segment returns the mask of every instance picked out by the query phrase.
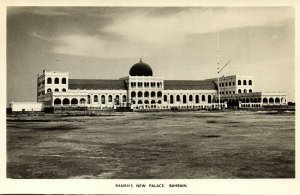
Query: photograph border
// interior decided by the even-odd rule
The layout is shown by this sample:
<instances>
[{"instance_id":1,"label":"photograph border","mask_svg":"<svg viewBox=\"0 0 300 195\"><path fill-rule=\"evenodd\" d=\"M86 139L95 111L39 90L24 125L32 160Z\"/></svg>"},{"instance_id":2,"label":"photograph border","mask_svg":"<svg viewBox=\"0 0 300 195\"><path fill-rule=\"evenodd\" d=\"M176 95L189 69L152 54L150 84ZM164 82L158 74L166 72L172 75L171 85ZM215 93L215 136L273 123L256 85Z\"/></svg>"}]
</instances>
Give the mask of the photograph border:
<instances>
[{"instance_id":1,"label":"photograph border","mask_svg":"<svg viewBox=\"0 0 300 195\"><path fill-rule=\"evenodd\" d=\"M1 93L1 101L2 111L0 115L1 119L0 152L0 194L25 194L29 193L34 194L127 194L300 194L299 185L300 187L299 172L299 155L297 141L299 141L299 133L297 133L299 117L299 113L295 114L295 150L296 156L295 160L296 174L296 179L182 179L178 180L162 179L145 179L141 180L133 179L6 179L6 126L6 93ZM299 77L300 73L299 66L300 59L299 44L299 18L300 1L285 1L281 0L275 1L239 1L235 0L223 1L164 1L156 1L148 2L144 0L140 1L111 1L107 0L95 1L97 0L87 2L82 0L74 1L69 0L45 2L37 1L13 1L1 2L0 12L1 16L1 34L0 43L2 48L0 53L1 57L1 62L0 70L2 75L0 84L2 88L7 90L6 83L6 13L7 6L137 6L141 7L146 6L162 7L167 6L173 6L177 7L186 6L205 6L210 7L225 6L240 6L244 7L263 6L291 6L295 8L295 89L299 88ZM124 188L116 187L116 184L165 184L166 186L170 183L188 184L186 188L147 188L126 187ZM295 90L295 102L299 101L299 91ZM296 104L296 112L299 110L298 104Z\"/></svg>"}]
</instances>

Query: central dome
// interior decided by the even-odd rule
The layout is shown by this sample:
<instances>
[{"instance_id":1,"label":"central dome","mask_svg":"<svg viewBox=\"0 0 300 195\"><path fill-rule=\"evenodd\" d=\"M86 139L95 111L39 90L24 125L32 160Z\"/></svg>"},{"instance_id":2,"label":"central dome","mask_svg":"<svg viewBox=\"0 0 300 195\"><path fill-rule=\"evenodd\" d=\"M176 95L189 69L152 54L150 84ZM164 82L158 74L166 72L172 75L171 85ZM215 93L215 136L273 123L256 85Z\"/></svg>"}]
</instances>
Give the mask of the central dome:
<instances>
[{"instance_id":1,"label":"central dome","mask_svg":"<svg viewBox=\"0 0 300 195\"><path fill-rule=\"evenodd\" d=\"M129 73L130 76L152 76L153 74L151 67L147 64L143 62L142 63L142 59L140 59L140 62L133 65L130 70Z\"/></svg>"}]
</instances>

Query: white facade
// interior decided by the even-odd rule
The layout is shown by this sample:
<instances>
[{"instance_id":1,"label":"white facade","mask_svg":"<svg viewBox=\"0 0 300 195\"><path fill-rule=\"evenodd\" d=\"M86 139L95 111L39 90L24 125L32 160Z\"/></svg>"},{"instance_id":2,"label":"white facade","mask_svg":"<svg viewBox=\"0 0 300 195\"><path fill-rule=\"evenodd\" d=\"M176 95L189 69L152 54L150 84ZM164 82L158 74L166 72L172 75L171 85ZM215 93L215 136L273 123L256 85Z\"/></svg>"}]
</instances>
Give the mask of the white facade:
<instances>
[{"instance_id":1,"label":"white facade","mask_svg":"<svg viewBox=\"0 0 300 195\"><path fill-rule=\"evenodd\" d=\"M251 93L254 92L253 76L241 76L233 75L231 76L224 76L219 78L219 80L220 94L224 95L231 94Z\"/></svg>"},{"instance_id":2,"label":"white facade","mask_svg":"<svg viewBox=\"0 0 300 195\"><path fill-rule=\"evenodd\" d=\"M21 112L36 111L34 112L39 111L43 111L44 109L43 103L41 102L12 102L14 101L10 102L10 108L11 108L13 112Z\"/></svg>"},{"instance_id":3,"label":"white facade","mask_svg":"<svg viewBox=\"0 0 300 195\"><path fill-rule=\"evenodd\" d=\"M70 83L68 76L68 72L44 71L42 75L37 78L38 85L37 92L38 102L43 102L45 107L60 108L62 107L67 108L84 107L92 109L113 109L126 108L134 110L145 109L171 109L175 108L186 109L211 109L232 107L245 108L253 108L274 105L287 105L286 93L271 93L254 92L253 76L240 76L236 75L219 77L219 84L217 79L211 79L200 81L184 80L182 84L180 80L168 81L167 86L163 77L153 76L150 66L141 62L134 65L135 69L131 72L143 74L143 71L151 75L137 75L124 77L117 80L84 80L76 79ZM69 85L72 85L71 89Z\"/></svg>"}]
</instances>

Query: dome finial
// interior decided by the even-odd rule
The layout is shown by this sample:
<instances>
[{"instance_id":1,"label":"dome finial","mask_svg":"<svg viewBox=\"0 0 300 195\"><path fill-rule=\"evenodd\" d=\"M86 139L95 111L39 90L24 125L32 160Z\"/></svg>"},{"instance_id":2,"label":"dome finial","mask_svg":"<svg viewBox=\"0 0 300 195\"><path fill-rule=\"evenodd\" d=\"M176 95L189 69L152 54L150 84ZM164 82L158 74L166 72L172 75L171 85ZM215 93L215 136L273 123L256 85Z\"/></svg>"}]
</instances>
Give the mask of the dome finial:
<instances>
[{"instance_id":1,"label":"dome finial","mask_svg":"<svg viewBox=\"0 0 300 195\"><path fill-rule=\"evenodd\" d=\"M140 58L140 62L142 62L142 58Z\"/></svg>"}]
</instances>

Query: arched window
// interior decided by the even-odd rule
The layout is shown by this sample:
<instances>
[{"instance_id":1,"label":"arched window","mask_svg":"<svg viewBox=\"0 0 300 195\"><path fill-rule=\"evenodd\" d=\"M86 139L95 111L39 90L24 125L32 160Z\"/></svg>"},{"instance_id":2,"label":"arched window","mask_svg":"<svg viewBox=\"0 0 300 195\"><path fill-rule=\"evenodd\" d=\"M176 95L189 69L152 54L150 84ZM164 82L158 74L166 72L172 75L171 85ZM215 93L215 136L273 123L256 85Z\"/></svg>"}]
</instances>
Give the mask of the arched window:
<instances>
[{"instance_id":1,"label":"arched window","mask_svg":"<svg viewBox=\"0 0 300 195\"><path fill-rule=\"evenodd\" d=\"M247 91L248 90L244 89L244 93L247 93Z\"/></svg>"},{"instance_id":2,"label":"arched window","mask_svg":"<svg viewBox=\"0 0 300 195\"><path fill-rule=\"evenodd\" d=\"M157 100L159 101L156 103L161 104L162 103L161 100Z\"/></svg>"},{"instance_id":3,"label":"arched window","mask_svg":"<svg viewBox=\"0 0 300 195\"><path fill-rule=\"evenodd\" d=\"M146 104L149 104L149 101L147 100L146 99L144 103Z\"/></svg>"},{"instance_id":4,"label":"arched window","mask_svg":"<svg viewBox=\"0 0 300 195\"><path fill-rule=\"evenodd\" d=\"M85 104L86 102L87 101L83 98L80 99L80 104Z\"/></svg>"},{"instance_id":5,"label":"arched window","mask_svg":"<svg viewBox=\"0 0 300 195\"><path fill-rule=\"evenodd\" d=\"M68 98L64 98L66 99L63 99L63 105L66 106L70 104L70 100Z\"/></svg>"},{"instance_id":6,"label":"arched window","mask_svg":"<svg viewBox=\"0 0 300 195\"><path fill-rule=\"evenodd\" d=\"M94 102L98 102L98 96L96 95L94 95Z\"/></svg>"},{"instance_id":7,"label":"arched window","mask_svg":"<svg viewBox=\"0 0 300 195\"><path fill-rule=\"evenodd\" d=\"M246 103L249 103L249 99L247 97L246 99Z\"/></svg>"},{"instance_id":8,"label":"arched window","mask_svg":"<svg viewBox=\"0 0 300 195\"><path fill-rule=\"evenodd\" d=\"M202 95L202 101L205 101L205 95Z\"/></svg>"},{"instance_id":9,"label":"arched window","mask_svg":"<svg viewBox=\"0 0 300 195\"><path fill-rule=\"evenodd\" d=\"M66 78L62 78L62 84L66 84Z\"/></svg>"},{"instance_id":10,"label":"arched window","mask_svg":"<svg viewBox=\"0 0 300 195\"><path fill-rule=\"evenodd\" d=\"M247 85L247 81L245 80L243 80L243 85Z\"/></svg>"},{"instance_id":11,"label":"arched window","mask_svg":"<svg viewBox=\"0 0 300 195\"><path fill-rule=\"evenodd\" d=\"M66 92L66 89L64 88L63 87L62 92Z\"/></svg>"},{"instance_id":12,"label":"arched window","mask_svg":"<svg viewBox=\"0 0 300 195\"><path fill-rule=\"evenodd\" d=\"M112 95L109 95L108 98L108 102L112 102Z\"/></svg>"},{"instance_id":13,"label":"arched window","mask_svg":"<svg viewBox=\"0 0 300 195\"><path fill-rule=\"evenodd\" d=\"M252 80L249 80L248 83L250 85L252 85Z\"/></svg>"},{"instance_id":14,"label":"arched window","mask_svg":"<svg viewBox=\"0 0 300 195\"><path fill-rule=\"evenodd\" d=\"M144 97L149 97L149 92L147 91L145 92L144 93Z\"/></svg>"},{"instance_id":15,"label":"arched window","mask_svg":"<svg viewBox=\"0 0 300 195\"><path fill-rule=\"evenodd\" d=\"M273 98L269 98L269 102L270 104L274 104L274 99Z\"/></svg>"},{"instance_id":16,"label":"arched window","mask_svg":"<svg viewBox=\"0 0 300 195\"><path fill-rule=\"evenodd\" d=\"M196 103L199 103L199 95L196 95Z\"/></svg>"},{"instance_id":17,"label":"arched window","mask_svg":"<svg viewBox=\"0 0 300 195\"><path fill-rule=\"evenodd\" d=\"M254 98L254 103L257 103L258 102L257 98Z\"/></svg>"},{"instance_id":18,"label":"arched window","mask_svg":"<svg viewBox=\"0 0 300 195\"><path fill-rule=\"evenodd\" d=\"M157 87L159 88L160 87L160 83L158 81L157 83Z\"/></svg>"},{"instance_id":19,"label":"arched window","mask_svg":"<svg viewBox=\"0 0 300 195\"><path fill-rule=\"evenodd\" d=\"M61 99L57 98L54 100L54 105L61 105Z\"/></svg>"},{"instance_id":20,"label":"arched window","mask_svg":"<svg viewBox=\"0 0 300 195\"><path fill-rule=\"evenodd\" d=\"M167 102L168 100L168 99L167 95L164 95L164 102Z\"/></svg>"},{"instance_id":21,"label":"arched window","mask_svg":"<svg viewBox=\"0 0 300 195\"><path fill-rule=\"evenodd\" d=\"M263 103L268 103L268 99L267 98L263 98Z\"/></svg>"},{"instance_id":22,"label":"arched window","mask_svg":"<svg viewBox=\"0 0 300 195\"><path fill-rule=\"evenodd\" d=\"M49 78L47 78L47 84L52 84L52 80L49 76Z\"/></svg>"},{"instance_id":23,"label":"arched window","mask_svg":"<svg viewBox=\"0 0 300 195\"><path fill-rule=\"evenodd\" d=\"M211 95L208 95L208 103L211 103L212 101Z\"/></svg>"},{"instance_id":24,"label":"arched window","mask_svg":"<svg viewBox=\"0 0 300 195\"><path fill-rule=\"evenodd\" d=\"M138 97L142 97L143 95L143 94L140 90L138 93Z\"/></svg>"},{"instance_id":25,"label":"arched window","mask_svg":"<svg viewBox=\"0 0 300 195\"><path fill-rule=\"evenodd\" d=\"M126 95L123 95L122 100L124 102L126 102Z\"/></svg>"},{"instance_id":26,"label":"arched window","mask_svg":"<svg viewBox=\"0 0 300 195\"><path fill-rule=\"evenodd\" d=\"M51 88L48 88L47 91L47 93L51 93L52 92Z\"/></svg>"},{"instance_id":27,"label":"arched window","mask_svg":"<svg viewBox=\"0 0 300 195\"><path fill-rule=\"evenodd\" d=\"M78 100L75 98L74 97L71 101L71 105L78 105Z\"/></svg>"},{"instance_id":28,"label":"arched window","mask_svg":"<svg viewBox=\"0 0 300 195\"><path fill-rule=\"evenodd\" d=\"M153 90L151 93L151 97L155 97L155 92Z\"/></svg>"},{"instance_id":29,"label":"arched window","mask_svg":"<svg viewBox=\"0 0 300 195\"><path fill-rule=\"evenodd\" d=\"M155 100L153 100L152 99L151 104L155 104Z\"/></svg>"},{"instance_id":30,"label":"arched window","mask_svg":"<svg viewBox=\"0 0 300 195\"><path fill-rule=\"evenodd\" d=\"M282 104L285 104L286 103L286 99L284 98L281 99Z\"/></svg>"},{"instance_id":31,"label":"arched window","mask_svg":"<svg viewBox=\"0 0 300 195\"><path fill-rule=\"evenodd\" d=\"M177 95L176 97L176 101L179 102L180 100L180 95Z\"/></svg>"},{"instance_id":32,"label":"arched window","mask_svg":"<svg viewBox=\"0 0 300 195\"><path fill-rule=\"evenodd\" d=\"M238 89L238 93L240 94L241 93L241 89Z\"/></svg>"},{"instance_id":33,"label":"arched window","mask_svg":"<svg viewBox=\"0 0 300 195\"><path fill-rule=\"evenodd\" d=\"M280 104L280 99L278 98L276 98L275 101L276 104Z\"/></svg>"},{"instance_id":34,"label":"arched window","mask_svg":"<svg viewBox=\"0 0 300 195\"><path fill-rule=\"evenodd\" d=\"M59 78L55 78L54 82L55 84L59 84Z\"/></svg>"},{"instance_id":35,"label":"arched window","mask_svg":"<svg viewBox=\"0 0 300 195\"><path fill-rule=\"evenodd\" d=\"M142 104L142 100L140 100L139 99L138 104Z\"/></svg>"},{"instance_id":36,"label":"arched window","mask_svg":"<svg viewBox=\"0 0 300 195\"><path fill-rule=\"evenodd\" d=\"M59 89L57 88L53 91L58 92L59 92Z\"/></svg>"},{"instance_id":37,"label":"arched window","mask_svg":"<svg viewBox=\"0 0 300 195\"><path fill-rule=\"evenodd\" d=\"M241 85L241 80L238 80L238 85Z\"/></svg>"},{"instance_id":38,"label":"arched window","mask_svg":"<svg viewBox=\"0 0 300 195\"><path fill-rule=\"evenodd\" d=\"M162 92L160 91L157 92L157 97L160 98L162 97Z\"/></svg>"},{"instance_id":39,"label":"arched window","mask_svg":"<svg viewBox=\"0 0 300 195\"><path fill-rule=\"evenodd\" d=\"M186 95L183 95L183 102L185 105L186 101Z\"/></svg>"},{"instance_id":40,"label":"arched window","mask_svg":"<svg viewBox=\"0 0 300 195\"><path fill-rule=\"evenodd\" d=\"M136 97L136 92L132 91L131 93L131 97Z\"/></svg>"},{"instance_id":41,"label":"arched window","mask_svg":"<svg viewBox=\"0 0 300 195\"><path fill-rule=\"evenodd\" d=\"M119 95L116 95L114 100L117 105L119 105Z\"/></svg>"},{"instance_id":42,"label":"arched window","mask_svg":"<svg viewBox=\"0 0 300 195\"><path fill-rule=\"evenodd\" d=\"M101 104L105 104L105 96L103 94L101 97Z\"/></svg>"},{"instance_id":43,"label":"arched window","mask_svg":"<svg viewBox=\"0 0 300 195\"><path fill-rule=\"evenodd\" d=\"M191 95L189 95L189 101L192 102L193 100L193 96Z\"/></svg>"},{"instance_id":44,"label":"arched window","mask_svg":"<svg viewBox=\"0 0 300 195\"><path fill-rule=\"evenodd\" d=\"M173 104L174 103L174 99L173 95L170 95L170 103Z\"/></svg>"},{"instance_id":45,"label":"arched window","mask_svg":"<svg viewBox=\"0 0 300 195\"><path fill-rule=\"evenodd\" d=\"M249 89L249 93L252 93L252 89Z\"/></svg>"},{"instance_id":46,"label":"arched window","mask_svg":"<svg viewBox=\"0 0 300 195\"><path fill-rule=\"evenodd\" d=\"M135 101L133 99L132 104L135 104Z\"/></svg>"},{"instance_id":47,"label":"arched window","mask_svg":"<svg viewBox=\"0 0 300 195\"><path fill-rule=\"evenodd\" d=\"M87 104L90 104L90 95L88 95L87 98Z\"/></svg>"}]
</instances>

